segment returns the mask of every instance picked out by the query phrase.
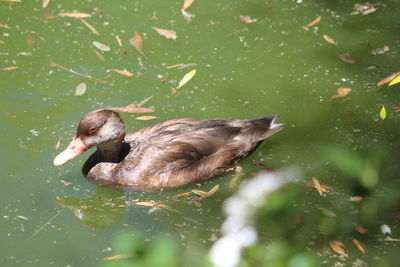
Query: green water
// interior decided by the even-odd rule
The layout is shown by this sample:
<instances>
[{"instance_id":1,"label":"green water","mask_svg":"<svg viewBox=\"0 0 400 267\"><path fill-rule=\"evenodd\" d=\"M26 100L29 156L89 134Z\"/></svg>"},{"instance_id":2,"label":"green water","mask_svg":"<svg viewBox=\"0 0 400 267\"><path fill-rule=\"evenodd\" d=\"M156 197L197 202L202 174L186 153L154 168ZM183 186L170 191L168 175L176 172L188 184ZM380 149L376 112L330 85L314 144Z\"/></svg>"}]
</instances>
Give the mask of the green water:
<instances>
[{"instance_id":1,"label":"green water","mask_svg":"<svg viewBox=\"0 0 400 267\"><path fill-rule=\"evenodd\" d=\"M334 188L334 193L323 199L313 190L302 186L292 203L311 213L307 216L322 216L313 212L312 208L322 206L334 211L349 232L355 222L368 225L372 233L379 234L379 226L384 223L390 225L394 239L399 236L398 215L399 144L399 115L393 107L399 106L399 85L376 87L376 82L398 70L399 54L399 29L388 26L398 26L399 4L395 1L383 1L376 12L368 15L350 15L356 1L264 1L252 0L196 1L187 11L197 16L188 24L180 13L182 1L53 1L44 9L41 1L23 0L19 3L0 1L0 69L17 65L17 69L0 71L1 150L0 229L0 265L5 266L22 265L89 266L100 265L104 258L114 254L113 239L116 234L127 231L141 231L149 242L156 236L177 234L183 244L207 249L219 232L224 216L221 210L222 202L235 191L228 186L233 172L200 184L163 192L148 192L103 188L85 179L79 170L89 152L59 168L52 166L57 140L63 149L73 136L78 120L90 110L106 107L118 107L153 96L146 105L155 108L155 121L137 121L132 114L122 114L129 130L138 129L164 119L180 117L211 118L253 118L280 113L286 128L263 144L252 156L241 163L245 173L242 179L251 179L250 173L260 171L254 164L261 162L273 168L295 165L303 169L308 180L313 176ZM331 147L346 148L366 155L379 177L368 189L370 198L360 204L347 201L349 196L366 190L357 191L360 183L349 173L340 171L325 156ZM366 262L388 264L395 262L397 242L387 243L378 238L357 237L366 247L368 253L362 254L346 240L351 260L359 258ZM321 231L305 226L300 238L314 254L321 253L325 227ZM173 199L174 195L197 188L207 191L216 184L221 184L220 192L199 204L184 198ZM96 35L77 18L61 17L47 17L75 11L92 14L87 20L101 35ZM263 228L266 238L279 228L291 229L293 222L275 220ZM145 56L141 56L128 42L136 30L142 37ZM197 72L194 78L175 94L171 93L185 73L195 68ZM177 31L177 40L169 40L157 34L152 27ZM335 100L330 99L338 87L351 87L349 96ZM169 205L168 209L135 205L135 200L146 202L155 201ZM382 55L372 55L367 43L375 49L388 45L391 49ZM341 61L339 54L349 53L358 60L354 65ZM82 82L87 83L87 93L75 97L75 87ZM100 51L91 44L95 40L112 48L109 52ZM243 14L259 20L248 25L238 19ZM195 63L195 67L180 69L166 67L182 63ZM56 67L52 63L95 78L89 79ZM111 69L127 70L135 75L128 77L115 73ZM384 121L378 117L382 104L386 107L387 117ZM339 43L335 47L323 39L325 33ZM323 19L313 27L304 27L319 15ZM104 56L103 62L94 51Z\"/></svg>"}]
</instances>

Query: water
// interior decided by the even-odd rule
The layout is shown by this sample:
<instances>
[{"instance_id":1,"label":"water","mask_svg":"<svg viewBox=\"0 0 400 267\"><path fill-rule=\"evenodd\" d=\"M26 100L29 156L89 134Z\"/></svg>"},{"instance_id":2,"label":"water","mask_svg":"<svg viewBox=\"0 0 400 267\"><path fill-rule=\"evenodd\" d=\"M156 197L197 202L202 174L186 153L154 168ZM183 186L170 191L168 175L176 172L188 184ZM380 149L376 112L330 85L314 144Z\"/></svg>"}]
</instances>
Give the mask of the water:
<instances>
[{"instance_id":1,"label":"water","mask_svg":"<svg viewBox=\"0 0 400 267\"><path fill-rule=\"evenodd\" d=\"M370 226L372 232L379 232L379 224L390 224L394 238L398 232L396 210L394 204L398 198L398 132L399 117L394 108L398 105L398 86L377 88L376 82L398 70L398 29L387 26L397 26L399 7L395 1L384 1L373 14L365 15L351 15L355 1L323 1L312 3L300 1L197 1L187 11L197 16L189 23L180 15L181 1L89 1L53 1L43 10L41 1L0 2L0 50L0 69L17 65L17 69L0 71L0 88L2 177L0 230L1 242L0 263L5 266L20 265L92 266L101 264L103 258L113 255L113 239L116 234L131 230L143 232L148 240L160 235L178 234L183 245L191 244L206 249L217 236L224 217L220 204L233 192L228 185L233 172L200 184L163 192L148 192L103 188L86 180L79 170L89 152L60 168L52 167L57 140L63 149L73 136L78 121L87 112L97 108L122 106L153 96L147 105L155 108L156 121L136 121L131 114L122 114L129 130L138 129L164 119L180 117L211 118L254 118L281 113L286 126L284 130L264 143L252 156L241 163L246 179L259 169L253 164L261 162L274 168L297 165L306 171L305 178L310 180L313 175L336 190L330 198L322 199L314 191L299 187L308 194L295 195L294 203L308 211L317 205L334 210L338 217L347 219L342 235L350 232L353 220ZM378 155L377 163L371 163L379 173L379 180L369 189L371 198L361 204L351 204L349 217L347 208L334 208L349 205L344 199L358 191L358 179L344 174L325 158L327 147L343 147L369 155ZM369 253L356 256L372 263L374 257L394 259L398 244L363 238ZM207 191L219 183L222 188L216 195L200 204L182 198L174 199L174 195L197 188ZM74 11L93 14L85 20L101 34L96 35L77 18L62 17L48 18L62 12L69 13ZM143 38L145 56L141 56L128 42L136 30ZM185 73L195 68L197 75L175 94L171 93ZM177 40L169 40L157 34L152 26L177 31ZM331 100L338 87L350 87L352 91L348 97ZM164 203L169 209L136 205L135 201ZM356 58L356 65L340 61L339 54L349 53ZM75 87L84 81L88 88L84 96L75 96ZM111 52L103 52L91 45L94 40L110 46ZM324 238L319 231L306 226L303 235L317 235L317 241ZM390 50L381 55L373 55L367 43L374 49L389 46ZM280 222L278 218L269 225L290 229L292 222ZM180 69L166 67L181 63L196 63L195 67ZM259 20L248 25L238 19L243 14ZM134 77L121 76L110 69L129 70ZM324 33L338 42L337 46L329 44L321 37ZM386 120L381 120L378 115L383 104L388 112ZM313 27L304 27L319 15L323 19ZM63 67L95 78L91 79L66 71ZM321 252L316 240L310 251ZM273 236L274 231L266 227L264 234ZM102 61L95 53L103 55Z\"/></svg>"}]
</instances>

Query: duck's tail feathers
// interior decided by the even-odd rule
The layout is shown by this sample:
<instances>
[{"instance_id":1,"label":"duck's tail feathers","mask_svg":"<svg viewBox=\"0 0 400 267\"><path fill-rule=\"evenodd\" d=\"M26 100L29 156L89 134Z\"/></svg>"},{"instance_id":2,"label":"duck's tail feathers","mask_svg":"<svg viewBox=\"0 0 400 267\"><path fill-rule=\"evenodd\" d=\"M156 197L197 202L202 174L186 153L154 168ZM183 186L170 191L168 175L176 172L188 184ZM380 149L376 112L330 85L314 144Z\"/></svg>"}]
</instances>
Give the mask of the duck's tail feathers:
<instances>
[{"instance_id":1,"label":"duck's tail feathers","mask_svg":"<svg viewBox=\"0 0 400 267\"><path fill-rule=\"evenodd\" d=\"M280 118L282 116L278 115L273 115L275 116L268 116L253 120L252 122L256 125L258 125L262 127L268 127L263 133L261 138L259 139L265 139L269 137L279 131L283 129L285 125L284 123L276 123L276 120Z\"/></svg>"}]
</instances>

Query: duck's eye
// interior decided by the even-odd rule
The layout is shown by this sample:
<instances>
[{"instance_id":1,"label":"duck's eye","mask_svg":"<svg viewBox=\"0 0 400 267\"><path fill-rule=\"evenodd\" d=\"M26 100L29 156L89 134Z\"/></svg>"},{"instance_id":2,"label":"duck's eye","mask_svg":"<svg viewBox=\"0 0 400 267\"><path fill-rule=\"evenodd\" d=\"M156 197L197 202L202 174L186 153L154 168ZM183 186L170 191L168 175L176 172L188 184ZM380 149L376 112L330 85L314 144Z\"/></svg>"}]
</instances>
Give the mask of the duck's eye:
<instances>
[{"instance_id":1,"label":"duck's eye","mask_svg":"<svg viewBox=\"0 0 400 267\"><path fill-rule=\"evenodd\" d=\"M94 134L98 131L97 130L95 127L91 127L91 129L90 127L88 131L89 133L90 134Z\"/></svg>"}]
</instances>

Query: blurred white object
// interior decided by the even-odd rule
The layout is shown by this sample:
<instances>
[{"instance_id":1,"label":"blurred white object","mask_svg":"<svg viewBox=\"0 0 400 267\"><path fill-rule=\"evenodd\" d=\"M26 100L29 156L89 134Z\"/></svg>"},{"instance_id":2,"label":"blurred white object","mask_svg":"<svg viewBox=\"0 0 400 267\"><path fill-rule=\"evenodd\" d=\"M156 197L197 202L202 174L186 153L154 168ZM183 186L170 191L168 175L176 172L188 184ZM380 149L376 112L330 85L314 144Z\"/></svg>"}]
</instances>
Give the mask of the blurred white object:
<instances>
[{"instance_id":1,"label":"blurred white object","mask_svg":"<svg viewBox=\"0 0 400 267\"><path fill-rule=\"evenodd\" d=\"M384 224L380 226L380 231L381 229L382 234L387 235L385 234L391 235L391 229L388 225Z\"/></svg>"},{"instance_id":2,"label":"blurred white object","mask_svg":"<svg viewBox=\"0 0 400 267\"><path fill-rule=\"evenodd\" d=\"M294 181L297 173L297 169L291 168L283 171L272 173L260 173L252 179L246 181L241 184L238 190L235 194L225 201L224 206L224 211L227 217L222 225L222 237L215 242L211 248L209 255L210 260L215 266L222 267L231 267L235 266L239 263L241 256L241 249L254 245L257 240L257 232L253 225L253 218L258 208L265 204L266 197L273 192L279 189L289 182Z\"/></svg>"}]
</instances>

